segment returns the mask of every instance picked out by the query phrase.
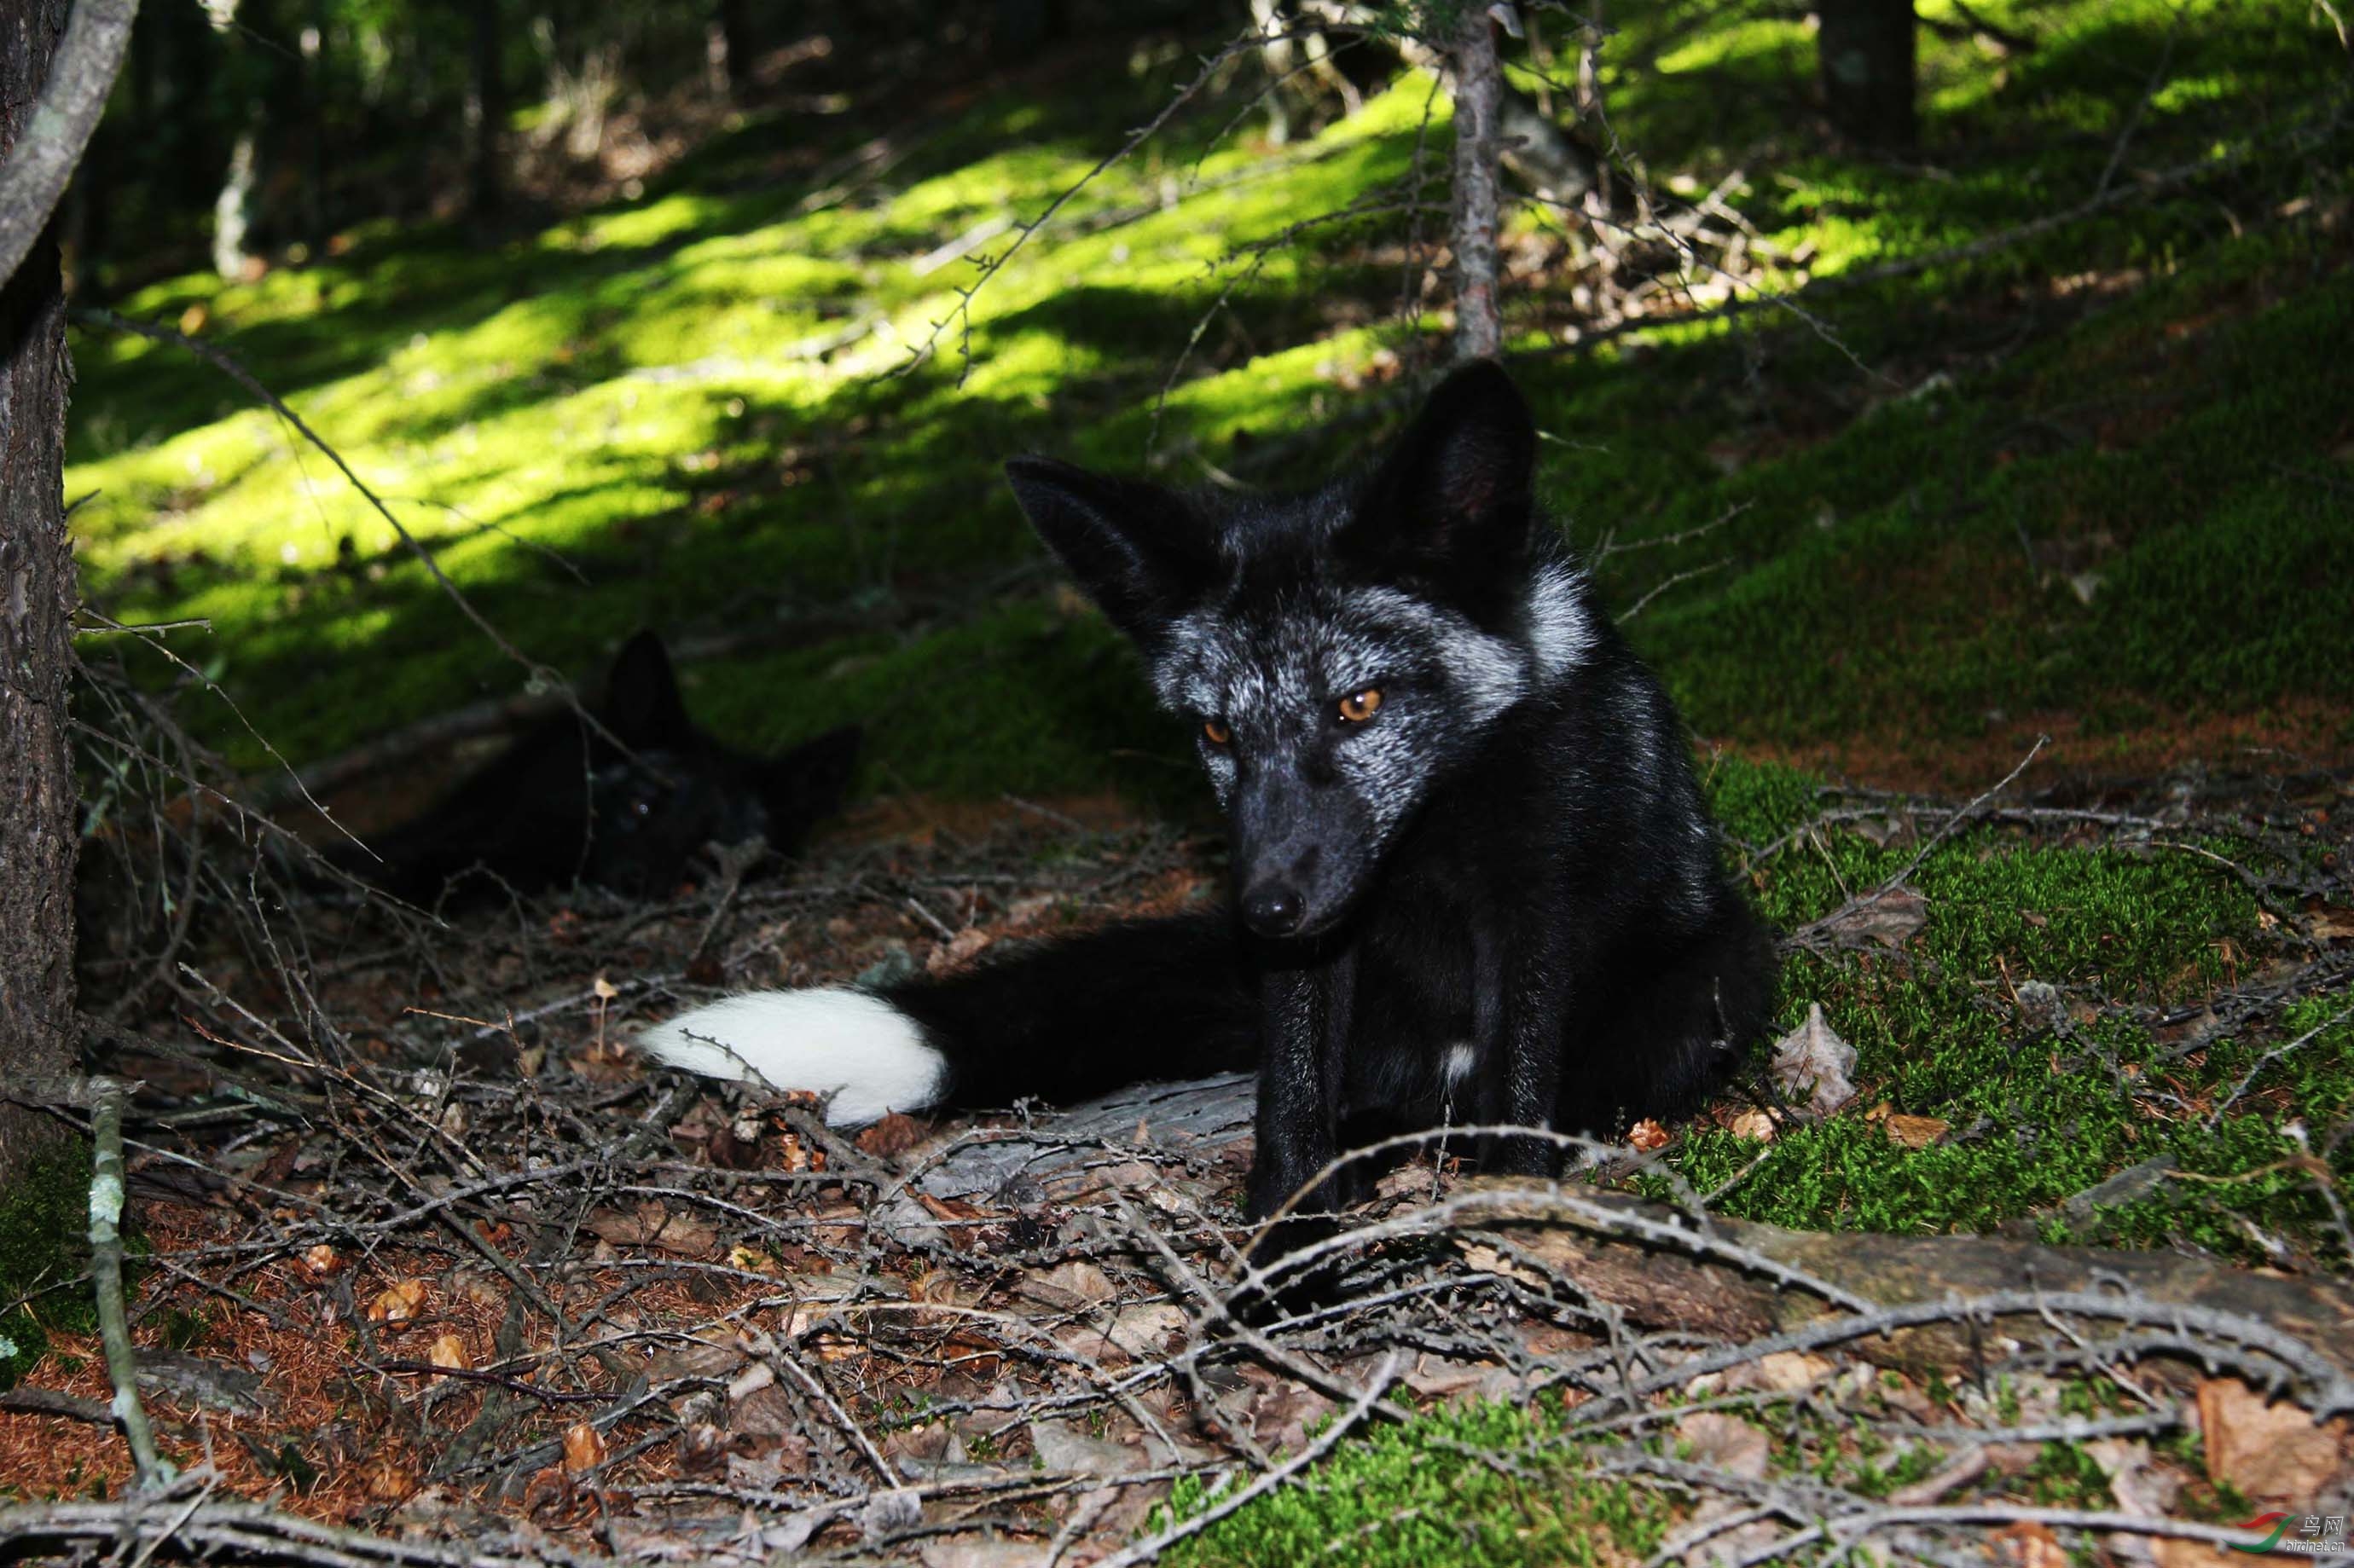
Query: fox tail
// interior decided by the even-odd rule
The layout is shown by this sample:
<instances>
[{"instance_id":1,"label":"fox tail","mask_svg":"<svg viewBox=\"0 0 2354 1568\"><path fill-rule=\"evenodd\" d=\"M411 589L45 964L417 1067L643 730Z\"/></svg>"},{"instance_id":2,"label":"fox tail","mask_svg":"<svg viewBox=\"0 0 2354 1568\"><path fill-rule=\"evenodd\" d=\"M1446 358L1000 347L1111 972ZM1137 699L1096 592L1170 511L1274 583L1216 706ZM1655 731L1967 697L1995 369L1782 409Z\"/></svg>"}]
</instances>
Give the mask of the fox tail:
<instances>
[{"instance_id":1,"label":"fox tail","mask_svg":"<svg viewBox=\"0 0 2354 1568\"><path fill-rule=\"evenodd\" d=\"M1257 1023L1239 940L1231 919L1222 913L1118 924L1079 936L991 953L969 969L871 991L832 987L741 994L707 1004L641 1033L637 1046L662 1062L695 1074L826 1094L829 1123L854 1127L898 1111L1007 1106L1027 1095L1066 1105L1142 1081L1196 1076L1250 1065L1257 1058Z\"/></svg>"}]
</instances>

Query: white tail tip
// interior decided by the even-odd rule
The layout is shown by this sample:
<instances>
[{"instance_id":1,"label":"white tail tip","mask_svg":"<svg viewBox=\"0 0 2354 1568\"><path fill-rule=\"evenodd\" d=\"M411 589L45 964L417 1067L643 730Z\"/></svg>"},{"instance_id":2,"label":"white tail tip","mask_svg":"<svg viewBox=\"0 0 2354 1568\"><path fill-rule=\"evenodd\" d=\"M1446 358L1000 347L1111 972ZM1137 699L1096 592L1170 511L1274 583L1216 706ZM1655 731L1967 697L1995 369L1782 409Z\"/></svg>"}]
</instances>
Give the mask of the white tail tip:
<instances>
[{"instance_id":1,"label":"white tail tip","mask_svg":"<svg viewBox=\"0 0 2354 1568\"><path fill-rule=\"evenodd\" d=\"M670 1065L705 1076L768 1084L774 1088L831 1095L825 1119L836 1127L869 1124L894 1111L916 1111L933 1104L947 1083L946 1057L927 1043L914 1020L878 996L841 988L747 993L710 1003L642 1032L637 1047Z\"/></svg>"}]
</instances>

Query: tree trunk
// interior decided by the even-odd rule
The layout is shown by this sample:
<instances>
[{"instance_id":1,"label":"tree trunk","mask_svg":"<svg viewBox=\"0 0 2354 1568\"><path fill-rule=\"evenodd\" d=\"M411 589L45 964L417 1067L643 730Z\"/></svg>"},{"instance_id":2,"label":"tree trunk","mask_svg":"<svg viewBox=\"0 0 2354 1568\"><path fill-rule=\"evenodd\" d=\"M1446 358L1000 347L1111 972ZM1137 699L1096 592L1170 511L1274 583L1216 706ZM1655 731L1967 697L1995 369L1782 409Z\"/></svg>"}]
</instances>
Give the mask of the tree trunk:
<instances>
[{"instance_id":1,"label":"tree trunk","mask_svg":"<svg viewBox=\"0 0 2354 1568\"><path fill-rule=\"evenodd\" d=\"M75 786L67 721L76 588L62 503L64 418L71 372L65 344L65 312L56 238L48 231L0 285L0 1071L14 1080L63 1074L74 1065L73 885ZM0 10L0 160L11 154L33 117L68 18L69 0L16 0ZM55 1122L0 1101L0 1185L54 1134Z\"/></svg>"},{"instance_id":2,"label":"tree trunk","mask_svg":"<svg viewBox=\"0 0 2354 1568\"><path fill-rule=\"evenodd\" d=\"M1284 145L1290 141L1290 125L1287 104L1288 79L1294 67L1294 45L1278 0L1249 0L1252 24L1261 38L1260 56L1270 84L1264 99L1268 119L1267 135L1270 144Z\"/></svg>"},{"instance_id":3,"label":"tree trunk","mask_svg":"<svg viewBox=\"0 0 2354 1568\"><path fill-rule=\"evenodd\" d=\"M1822 0L1819 6L1819 58L1827 112L1832 127L1846 141L1864 148L1897 150L1912 147L1916 136L1915 20L1912 0Z\"/></svg>"},{"instance_id":4,"label":"tree trunk","mask_svg":"<svg viewBox=\"0 0 2354 1568\"><path fill-rule=\"evenodd\" d=\"M473 103L475 129L470 204L473 217L479 220L497 215L504 204L503 136L508 113L504 76L500 7L492 0L475 0L472 37Z\"/></svg>"},{"instance_id":5,"label":"tree trunk","mask_svg":"<svg viewBox=\"0 0 2354 1568\"><path fill-rule=\"evenodd\" d=\"M757 51L750 0L719 0L716 22L718 44L724 57L719 69L724 77L719 87L740 103L749 95Z\"/></svg>"},{"instance_id":6,"label":"tree trunk","mask_svg":"<svg viewBox=\"0 0 2354 1568\"><path fill-rule=\"evenodd\" d=\"M257 132L249 127L239 134L233 144L228 165L216 200L212 258L214 269L222 279L234 282L244 277L249 258L247 243L251 225L256 182Z\"/></svg>"},{"instance_id":7,"label":"tree trunk","mask_svg":"<svg viewBox=\"0 0 2354 1568\"><path fill-rule=\"evenodd\" d=\"M330 58L327 52L331 26L326 0L312 0L308 19L299 39L302 60L302 118L308 131L308 151L302 155L302 236L314 258L322 256L331 230L328 202L328 148L331 138Z\"/></svg>"},{"instance_id":8,"label":"tree trunk","mask_svg":"<svg viewBox=\"0 0 2354 1568\"><path fill-rule=\"evenodd\" d=\"M244 10L249 26L251 6L239 0L227 0L206 11L216 34L232 38L232 47L222 75L229 101L235 105L229 155L215 201L212 259L215 270L223 279L233 282L244 277L250 258L249 240L254 224L261 134L266 123L266 95L260 76L267 68L256 59L252 41L231 34Z\"/></svg>"},{"instance_id":9,"label":"tree trunk","mask_svg":"<svg viewBox=\"0 0 2354 1568\"><path fill-rule=\"evenodd\" d=\"M1498 239L1500 206L1499 185L1499 114L1503 83L1488 9L1475 1L1465 11L1452 48L1454 141L1450 239L1454 266L1456 321L1452 353L1457 363L1500 356L1501 344Z\"/></svg>"}]
</instances>

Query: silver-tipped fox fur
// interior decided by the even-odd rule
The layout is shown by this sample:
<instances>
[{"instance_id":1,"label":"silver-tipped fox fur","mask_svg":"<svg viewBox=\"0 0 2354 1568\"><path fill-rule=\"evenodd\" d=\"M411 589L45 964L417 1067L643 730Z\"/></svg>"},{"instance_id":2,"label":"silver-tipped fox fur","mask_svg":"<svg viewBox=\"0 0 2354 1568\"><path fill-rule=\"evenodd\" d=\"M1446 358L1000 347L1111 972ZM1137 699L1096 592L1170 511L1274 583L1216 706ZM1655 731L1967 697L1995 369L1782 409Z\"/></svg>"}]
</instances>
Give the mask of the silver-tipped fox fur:
<instances>
[{"instance_id":1,"label":"silver-tipped fox fur","mask_svg":"<svg viewBox=\"0 0 2354 1568\"><path fill-rule=\"evenodd\" d=\"M1370 685L1385 688L1383 720L1335 758L1352 795L1370 808L1377 835L1385 839L1419 800L1432 751L1419 732L1443 726L1454 746L1574 670L1586 655L1595 634L1583 597L1583 575L1565 560L1545 562L1532 574L1516 624L1509 633L1489 632L1442 602L1386 586L1307 585L1294 599L1269 606L1248 600L1239 586L1172 623L1149 672L1158 697L1170 710L1237 726L1237 749L1276 752L1295 737L1287 731L1322 722L1336 700ZM1229 805L1236 776L1235 749L1204 746L1203 763L1222 806Z\"/></svg>"}]
</instances>

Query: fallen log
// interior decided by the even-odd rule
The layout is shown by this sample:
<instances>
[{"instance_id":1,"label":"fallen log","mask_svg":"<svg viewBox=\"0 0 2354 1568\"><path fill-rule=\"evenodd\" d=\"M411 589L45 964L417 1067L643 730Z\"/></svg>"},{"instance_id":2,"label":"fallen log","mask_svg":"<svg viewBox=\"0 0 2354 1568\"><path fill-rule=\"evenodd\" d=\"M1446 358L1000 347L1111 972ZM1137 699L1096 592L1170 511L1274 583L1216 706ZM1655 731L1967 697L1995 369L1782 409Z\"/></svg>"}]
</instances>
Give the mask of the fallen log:
<instances>
[{"instance_id":1,"label":"fallen log","mask_svg":"<svg viewBox=\"0 0 2354 1568\"><path fill-rule=\"evenodd\" d=\"M1837 1340L1838 1319L1851 1317L1789 1276L1889 1310L1860 1328L1849 1349L1872 1361L1909 1371L1968 1365L2032 1340L2056 1337L2055 1316L2101 1319L2135 1327L2156 1351L2166 1338L2229 1340L2314 1379L2325 1405L2354 1398L2354 1293L2332 1281L2252 1273L2199 1255L2049 1245L2000 1236L1813 1233L1690 1213L1661 1203L1592 1190L1476 1182L1447 1206L1468 1264L1489 1272L1543 1273L1565 1281L1640 1328L1680 1330L1739 1343L1814 1330L1816 1339ZM1734 1252L1788 1273L1777 1278L1726 1256Z\"/></svg>"}]
</instances>

